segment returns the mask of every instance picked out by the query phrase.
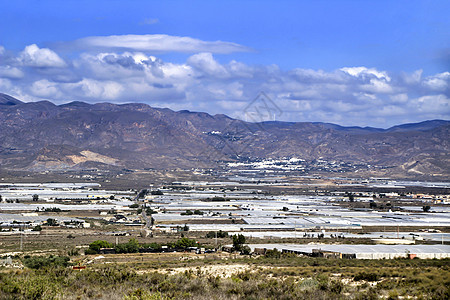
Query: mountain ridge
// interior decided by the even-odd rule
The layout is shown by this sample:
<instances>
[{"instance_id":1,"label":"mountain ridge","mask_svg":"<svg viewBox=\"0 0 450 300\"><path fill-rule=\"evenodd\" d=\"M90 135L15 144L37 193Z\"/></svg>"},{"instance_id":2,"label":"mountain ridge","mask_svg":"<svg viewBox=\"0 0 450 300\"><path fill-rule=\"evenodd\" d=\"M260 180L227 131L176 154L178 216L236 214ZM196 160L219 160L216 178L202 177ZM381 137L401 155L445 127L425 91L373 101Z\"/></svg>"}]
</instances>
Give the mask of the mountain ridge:
<instances>
[{"instance_id":1,"label":"mountain ridge","mask_svg":"<svg viewBox=\"0 0 450 300\"><path fill-rule=\"evenodd\" d=\"M290 122L274 121L253 123L231 118L222 114L211 115L203 112L175 111L165 108L154 108L144 103L131 103L121 104L101 103L91 104L79 101L58 105L48 101L26 103L4 94L0 94L0 100L10 104L0 106L0 160L1 168L14 170L23 169L38 171L82 168L86 164L106 168L112 167L138 169L143 167L161 169L174 168L215 167L224 160L229 161L247 157L267 158L294 157L310 160L321 158L354 163L377 164L388 166L400 174L420 175L432 174L446 177L449 173L449 144L450 120L432 120L394 126L386 129L354 126L347 127L329 123L315 122Z\"/></svg>"}]
</instances>

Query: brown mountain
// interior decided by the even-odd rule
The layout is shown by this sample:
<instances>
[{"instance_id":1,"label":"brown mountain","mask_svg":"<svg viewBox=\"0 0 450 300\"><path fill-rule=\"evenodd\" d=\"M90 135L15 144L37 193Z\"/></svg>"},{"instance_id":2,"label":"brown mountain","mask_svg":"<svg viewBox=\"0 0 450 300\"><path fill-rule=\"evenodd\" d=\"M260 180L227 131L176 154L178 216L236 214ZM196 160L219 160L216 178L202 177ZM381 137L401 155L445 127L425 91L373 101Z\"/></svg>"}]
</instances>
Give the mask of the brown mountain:
<instances>
[{"instance_id":1,"label":"brown mountain","mask_svg":"<svg viewBox=\"0 0 450 300\"><path fill-rule=\"evenodd\" d=\"M107 103L89 104L81 102L74 102L62 105L56 105L48 101L26 103L0 93L0 167L7 170L28 170L32 171L74 169L90 167L105 168L156 169L201 167L214 166L224 160L229 161L245 158L257 158L298 157L308 160L321 159L389 166L398 173L423 175L432 174L446 177L450 174L449 136L450 122L439 120L397 126L387 129L352 127L344 127L327 123L293 122L272 122L250 123L230 118L224 115L210 115L206 113L154 108L144 104L137 103L118 105Z\"/></svg>"}]
</instances>

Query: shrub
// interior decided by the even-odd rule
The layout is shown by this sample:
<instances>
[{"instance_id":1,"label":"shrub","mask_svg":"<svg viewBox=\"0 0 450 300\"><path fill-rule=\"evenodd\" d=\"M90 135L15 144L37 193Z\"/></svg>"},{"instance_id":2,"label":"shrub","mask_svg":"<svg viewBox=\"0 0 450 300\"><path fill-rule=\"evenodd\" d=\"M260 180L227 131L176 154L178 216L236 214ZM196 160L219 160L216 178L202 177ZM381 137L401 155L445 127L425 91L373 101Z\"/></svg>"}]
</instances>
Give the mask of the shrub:
<instances>
[{"instance_id":1,"label":"shrub","mask_svg":"<svg viewBox=\"0 0 450 300\"><path fill-rule=\"evenodd\" d=\"M57 226L58 224L57 220L53 219L54 218L49 218L48 220L47 218L46 224L49 226Z\"/></svg>"},{"instance_id":2,"label":"shrub","mask_svg":"<svg viewBox=\"0 0 450 300\"><path fill-rule=\"evenodd\" d=\"M137 240L133 238L126 243L122 244L120 244L115 246L115 249L117 253L135 253L139 252L139 244Z\"/></svg>"},{"instance_id":3,"label":"shrub","mask_svg":"<svg viewBox=\"0 0 450 300\"><path fill-rule=\"evenodd\" d=\"M112 248L113 246L112 244L106 241L102 240L99 240L95 241L90 244L89 245L89 249L87 250L90 250L89 253L88 253L85 251L86 254L95 254L99 253L100 249L103 248Z\"/></svg>"},{"instance_id":4,"label":"shrub","mask_svg":"<svg viewBox=\"0 0 450 300\"><path fill-rule=\"evenodd\" d=\"M198 245L196 241L192 239L187 238L183 237L185 238L182 238L176 242L175 246L181 248L185 249L189 247L196 247Z\"/></svg>"},{"instance_id":5,"label":"shrub","mask_svg":"<svg viewBox=\"0 0 450 300\"><path fill-rule=\"evenodd\" d=\"M276 249L272 249L274 250L267 250L265 254L265 257L270 258L281 258L281 252Z\"/></svg>"},{"instance_id":6,"label":"shrub","mask_svg":"<svg viewBox=\"0 0 450 300\"><path fill-rule=\"evenodd\" d=\"M69 257L63 256L51 256L51 255L47 257L40 256L36 256L28 257L24 259L24 263L28 268L37 269L38 269L51 266L61 266L65 267L69 265L69 261L70 261Z\"/></svg>"},{"instance_id":7,"label":"shrub","mask_svg":"<svg viewBox=\"0 0 450 300\"><path fill-rule=\"evenodd\" d=\"M224 232L220 230L218 232L214 231L210 231L206 234L206 238L215 238L217 234L217 238L224 238L228 237L228 233L226 232Z\"/></svg>"},{"instance_id":8,"label":"shrub","mask_svg":"<svg viewBox=\"0 0 450 300\"><path fill-rule=\"evenodd\" d=\"M246 255L250 255L251 251L251 248L248 246L245 245L241 247L240 254Z\"/></svg>"},{"instance_id":9,"label":"shrub","mask_svg":"<svg viewBox=\"0 0 450 300\"><path fill-rule=\"evenodd\" d=\"M33 231L42 231L42 227L40 225L36 225L32 230Z\"/></svg>"},{"instance_id":10,"label":"shrub","mask_svg":"<svg viewBox=\"0 0 450 300\"><path fill-rule=\"evenodd\" d=\"M146 208L146 214L148 215L157 214L157 211L154 210L150 208Z\"/></svg>"},{"instance_id":11,"label":"shrub","mask_svg":"<svg viewBox=\"0 0 450 300\"><path fill-rule=\"evenodd\" d=\"M372 282L374 281L378 281L379 277L378 274L374 273L369 273L361 272L354 276L354 280L356 281L360 281L363 280Z\"/></svg>"}]
</instances>

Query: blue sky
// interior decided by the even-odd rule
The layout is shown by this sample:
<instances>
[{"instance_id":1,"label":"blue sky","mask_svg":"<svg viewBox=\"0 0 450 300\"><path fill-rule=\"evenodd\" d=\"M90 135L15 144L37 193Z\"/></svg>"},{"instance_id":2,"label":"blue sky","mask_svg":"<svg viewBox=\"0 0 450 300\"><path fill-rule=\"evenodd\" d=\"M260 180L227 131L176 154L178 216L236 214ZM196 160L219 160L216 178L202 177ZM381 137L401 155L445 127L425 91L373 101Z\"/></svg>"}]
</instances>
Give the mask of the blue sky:
<instances>
[{"instance_id":1,"label":"blue sky","mask_svg":"<svg viewBox=\"0 0 450 300\"><path fill-rule=\"evenodd\" d=\"M0 1L0 91L27 101L47 99L60 103L76 100L120 103L134 101L175 109L186 109L228 114L243 119L242 109L261 91L265 91L283 112L278 119L292 121L321 121L349 125L388 127L394 124L449 117L450 55L450 1L217 1L69 1L16 1Z\"/></svg>"}]
</instances>

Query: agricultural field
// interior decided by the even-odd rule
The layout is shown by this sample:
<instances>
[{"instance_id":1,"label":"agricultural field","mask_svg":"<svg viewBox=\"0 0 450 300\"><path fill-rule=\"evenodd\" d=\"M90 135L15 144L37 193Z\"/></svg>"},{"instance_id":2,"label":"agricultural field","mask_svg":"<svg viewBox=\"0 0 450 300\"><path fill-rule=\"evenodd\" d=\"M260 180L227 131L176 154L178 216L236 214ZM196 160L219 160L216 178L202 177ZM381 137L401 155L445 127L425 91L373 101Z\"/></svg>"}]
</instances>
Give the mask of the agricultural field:
<instances>
[{"instance_id":1,"label":"agricultural field","mask_svg":"<svg viewBox=\"0 0 450 300\"><path fill-rule=\"evenodd\" d=\"M5 184L0 191L3 199L0 205L0 299L378 299L449 299L450 237L448 195L440 192L421 194L411 190L407 193L374 190L351 192L315 190L296 193L285 186L228 182L198 182L192 181L158 185L142 189L105 190L97 183ZM379 240L393 242L399 245L378 245Z\"/></svg>"}]
</instances>

